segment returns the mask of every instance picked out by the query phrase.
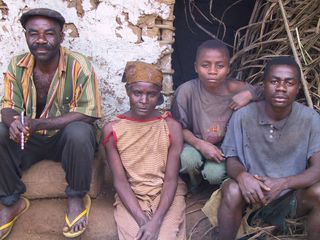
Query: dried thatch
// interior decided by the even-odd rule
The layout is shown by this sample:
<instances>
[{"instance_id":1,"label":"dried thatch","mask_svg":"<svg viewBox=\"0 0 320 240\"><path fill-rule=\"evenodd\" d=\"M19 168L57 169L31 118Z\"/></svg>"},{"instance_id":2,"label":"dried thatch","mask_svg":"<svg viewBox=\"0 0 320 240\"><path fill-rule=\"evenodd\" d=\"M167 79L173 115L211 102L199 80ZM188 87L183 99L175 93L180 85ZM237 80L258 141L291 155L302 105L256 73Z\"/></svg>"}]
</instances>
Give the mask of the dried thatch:
<instances>
[{"instance_id":1,"label":"dried thatch","mask_svg":"<svg viewBox=\"0 0 320 240\"><path fill-rule=\"evenodd\" d=\"M234 48L234 54L231 60L233 73L238 77L252 83L260 82L266 60L273 56L282 55L294 55L297 62L301 65L303 73L303 93L299 100L320 111L320 13L319 0L285 0L257 0L251 17L249 25L238 30L236 34Z\"/></svg>"}]
</instances>

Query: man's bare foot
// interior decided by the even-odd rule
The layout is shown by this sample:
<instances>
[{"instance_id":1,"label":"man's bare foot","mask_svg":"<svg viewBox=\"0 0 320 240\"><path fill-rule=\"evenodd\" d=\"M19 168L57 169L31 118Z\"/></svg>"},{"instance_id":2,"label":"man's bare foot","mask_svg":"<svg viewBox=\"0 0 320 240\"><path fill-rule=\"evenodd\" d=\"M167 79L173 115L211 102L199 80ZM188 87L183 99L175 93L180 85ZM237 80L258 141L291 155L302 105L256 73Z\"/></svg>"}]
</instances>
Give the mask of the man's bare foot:
<instances>
[{"instance_id":1,"label":"man's bare foot","mask_svg":"<svg viewBox=\"0 0 320 240\"><path fill-rule=\"evenodd\" d=\"M4 206L1 208L0 215L0 227L5 225L12 221L14 218L24 211L27 207L27 203L24 199L20 198L15 204L9 207ZM11 228L9 227L0 230L0 239L2 239L2 237L6 235Z\"/></svg>"},{"instance_id":2,"label":"man's bare foot","mask_svg":"<svg viewBox=\"0 0 320 240\"><path fill-rule=\"evenodd\" d=\"M77 221L72 225L72 223L85 209L84 198L75 198L77 197L71 198L69 196L68 201L67 212L67 216L72 226L70 227L66 224L63 229L64 234L65 233L70 232L68 233L73 233L81 231L85 228L88 222L87 218L87 214L85 214Z\"/></svg>"}]
</instances>

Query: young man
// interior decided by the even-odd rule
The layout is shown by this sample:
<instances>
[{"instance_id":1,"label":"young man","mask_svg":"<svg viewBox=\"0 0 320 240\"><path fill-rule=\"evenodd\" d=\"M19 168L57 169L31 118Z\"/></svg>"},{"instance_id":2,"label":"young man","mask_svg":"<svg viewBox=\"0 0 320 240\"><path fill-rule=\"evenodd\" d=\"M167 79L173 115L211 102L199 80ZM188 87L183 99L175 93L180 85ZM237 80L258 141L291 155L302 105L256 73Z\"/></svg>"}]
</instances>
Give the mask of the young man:
<instances>
[{"instance_id":1,"label":"young man","mask_svg":"<svg viewBox=\"0 0 320 240\"><path fill-rule=\"evenodd\" d=\"M265 100L257 103L252 103L238 111L232 116L222 148L227 160L227 172L231 179L224 182L221 192L222 198L218 213L219 240L235 239L243 215L243 211L247 206L252 205L260 209L252 215L256 219L279 228L283 227L285 217L299 217L308 214L308 222L307 227L308 239L320 239L320 224L319 220L320 208L320 130L319 126L320 118L317 112L294 101L300 89L300 69L297 63L290 57L276 57L267 63L264 75L264 92ZM211 204L215 200L211 199L207 204Z\"/></svg>"},{"instance_id":2,"label":"young man","mask_svg":"<svg viewBox=\"0 0 320 240\"><path fill-rule=\"evenodd\" d=\"M179 240L186 239L185 212L185 201L184 196L186 192L185 185L178 177L180 163L179 156L182 146L182 135L181 126L166 113L162 114L155 108L161 98L162 72L154 65L138 61L127 63L123 79L127 82L126 88L130 103L130 111L116 117L118 118L104 126L104 142L108 162L112 172L114 185L117 192L116 196L114 216L117 224L119 240L156 240L160 239L173 240Z\"/></svg>"},{"instance_id":3,"label":"young man","mask_svg":"<svg viewBox=\"0 0 320 240\"><path fill-rule=\"evenodd\" d=\"M28 168L33 164L43 159L49 159L60 161L66 173L68 203L66 219L66 226L63 231L65 237L74 237L79 235L86 229L90 201L90 197L86 194L89 190L91 178L91 166L96 145L94 128L92 122L101 117L100 102L97 80L93 69L87 58L78 53L72 52L60 46L64 38L63 27L65 20L61 14L51 9L38 8L30 10L21 16L20 21L25 31L25 36L30 52L12 58L7 71L4 76L4 95L1 106L2 122L0 128L0 203L4 206L0 212L0 239L4 239L9 233L15 221L29 206L29 201L19 196L26 191L25 185L21 180L22 171Z\"/></svg>"},{"instance_id":4,"label":"young man","mask_svg":"<svg viewBox=\"0 0 320 240\"><path fill-rule=\"evenodd\" d=\"M229 62L230 58L228 49L222 42L215 40L208 40L200 45L197 50L195 65L195 70L198 74L198 78L189 81L181 85L176 91L172 107L172 112L173 116L182 126L185 145L180 156L181 162L181 168L179 172L190 175L191 185L190 191L194 191L201 180L201 176L211 184L220 184L225 177L225 158L220 148L221 143L224 137L227 123L233 111L238 109L257 97L256 90L250 85L227 78L229 71Z\"/></svg>"}]
</instances>

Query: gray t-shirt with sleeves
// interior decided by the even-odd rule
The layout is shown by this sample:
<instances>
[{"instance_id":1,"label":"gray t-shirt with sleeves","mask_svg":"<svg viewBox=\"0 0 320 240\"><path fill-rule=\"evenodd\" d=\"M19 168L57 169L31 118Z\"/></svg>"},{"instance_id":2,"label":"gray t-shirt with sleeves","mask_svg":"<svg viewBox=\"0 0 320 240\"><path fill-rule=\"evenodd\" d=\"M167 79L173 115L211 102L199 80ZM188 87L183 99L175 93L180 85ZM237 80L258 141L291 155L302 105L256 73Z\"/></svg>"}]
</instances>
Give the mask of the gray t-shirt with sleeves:
<instances>
[{"instance_id":1,"label":"gray t-shirt with sleeves","mask_svg":"<svg viewBox=\"0 0 320 240\"><path fill-rule=\"evenodd\" d=\"M232 98L237 93L232 93L224 95L215 94L206 90L199 79L193 79L183 84L176 90L171 110L174 118L181 123L182 127L189 130L197 137L211 143L216 145L221 143L225 134L226 125L232 114L233 110L229 108ZM260 93L250 85L248 83L245 87L255 95Z\"/></svg>"},{"instance_id":2,"label":"gray t-shirt with sleeves","mask_svg":"<svg viewBox=\"0 0 320 240\"><path fill-rule=\"evenodd\" d=\"M222 142L224 136L227 123L230 118L233 111L228 106L230 103L234 94L220 95L211 93L206 90L198 79L193 79L183 84L176 90L174 100L172 106L172 115L177 121L181 123L182 127L189 130L197 137L213 144L218 144Z\"/></svg>"},{"instance_id":3,"label":"gray t-shirt with sleeves","mask_svg":"<svg viewBox=\"0 0 320 240\"><path fill-rule=\"evenodd\" d=\"M290 176L298 174L302 172L306 169L308 163L308 159L316 153L320 151L320 115L315 111L299 103L294 102L290 115L286 118L280 121L272 121L266 114L264 110L264 102L254 102L234 113L230 120L225 138L222 145L222 149L226 157L237 156L249 173L277 178Z\"/></svg>"}]
</instances>

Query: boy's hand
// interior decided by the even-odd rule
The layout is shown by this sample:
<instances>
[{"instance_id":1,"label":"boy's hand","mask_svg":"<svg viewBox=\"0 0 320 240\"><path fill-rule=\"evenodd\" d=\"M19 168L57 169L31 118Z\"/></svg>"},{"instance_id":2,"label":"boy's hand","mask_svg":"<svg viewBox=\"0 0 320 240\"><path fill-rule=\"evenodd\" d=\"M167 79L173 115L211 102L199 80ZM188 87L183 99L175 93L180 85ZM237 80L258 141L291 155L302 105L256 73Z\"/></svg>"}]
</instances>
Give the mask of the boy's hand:
<instances>
[{"instance_id":1,"label":"boy's hand","mask_svg":"<svg viewBox=\"0 0 320 240\"><path fill-rule=\"evenodd\" d=\"M246 105L253 99L251 92L247 90L243 90L245 91L242 91L233 96L232 99L231 103L229 104L229 108L234 109L232 110L237 110Z\"/></svg>"},{"instance_id":2,"label":"boy's hand","mask_svg":"<svg viewBox=\"0 0 320 240\"><path fill-rule=\"evenodd\" d=\"M266 192L265 195L264 201L268 204L277 198L283 190L287 189L286 186L286 179L284 178L273 178L267 177L255 176L255 178L260 180L261 181L270 188L270 191Z\"/></svg>"},{"instance_id":3,"label":"boy's hand","mask_svg":"<svg viewBox=\"0 0 320 240\"><path fill-rule=\"evenodd\" d=\"M222 152L219 148L212 144L208 142L204 141L202 141L199 150L204 157L205 159L209 160L213 160L219 163L220 163L225 160L224 154Z\"/></svg>"},{"instance_id":4,"label":"boy's hand","mask_svg":"<svg viewBox=\"0 0 320 240\"><path fill-rule=\"evenodd\" d=\"M237 177L237 181L239 184L240 189L243 197L248 204L259 204L266 205L265 192L271 191L270 187L263 182L258 178L253 176L250 173L244 172Z\"/></svg>"}]
</instances>

